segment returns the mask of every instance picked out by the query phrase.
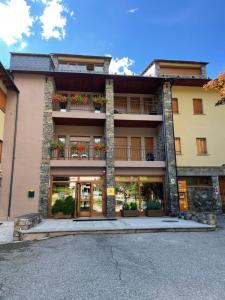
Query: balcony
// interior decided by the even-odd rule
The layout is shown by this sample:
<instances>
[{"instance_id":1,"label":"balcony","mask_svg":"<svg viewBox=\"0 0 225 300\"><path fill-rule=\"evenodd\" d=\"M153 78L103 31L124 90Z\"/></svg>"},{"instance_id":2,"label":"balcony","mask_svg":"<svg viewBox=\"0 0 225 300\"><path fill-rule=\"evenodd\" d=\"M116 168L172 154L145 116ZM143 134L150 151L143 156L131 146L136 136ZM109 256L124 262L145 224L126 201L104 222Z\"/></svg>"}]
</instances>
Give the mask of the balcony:
<instances>
[{"instance_id":1,"label":"balcony","mask_svg":"<svg viewBox=\"0 0 225 300\"><path fill-rule=\"evenodd\" d=\"M93 147L89 145L86 145L84 149L76 150L77 149L72 149L70 144L69 148L68 146L58 149L52 149L51 152L51 166L54 167L80 167L105 167L105 151L104 149L100 150L97 150Z\"/></svg>"},{"instance_id":2,"label":"balcony","mask_svg":"<svg viewBox=\"0 0 225 300\"><path fill-rule=\"evenodd\" d=\"M71 95L63 95L63 101L52 101L53 114L52 114L55 124L62 125L86 125L87 123L94 126L97 125L104 125L105 119L106 118L105 111L105 105L97 104L93 102L93 95L78 95L78 97L81 97L81 101L71 101ZM82 101L83 98L86 101Z\"/></svg>"},{"instance_id":3,"label":"balcony","mask_svg":"<svg viewBox=\"0 0 225 300\"><path fill-rule=\"evenodd\" d=\"M145 127L151 126L157 126L158 123L162 122L162 115L161 106L158 100L153 96L152 97L148 96L133 97L127 96L121 96L115 95L114 102L114 118L117 126L139 126L141 122ZM134 120L136 124L133 124ZM141 114L141 119L140 117Z\"/></svg>"},{"instance_id":4,"label":"balcony","mask_svg":"<svg viewBox=\"0 0 225 300\"><path fill-rule=\"evenodd\" d=\"M165 166L165 161L164 152L159 150L155 148L147 149L148 148L130 147L115 147L114 158L115 156L115 167L159 167L164 168Z\"/></svg>"}]
</instances>

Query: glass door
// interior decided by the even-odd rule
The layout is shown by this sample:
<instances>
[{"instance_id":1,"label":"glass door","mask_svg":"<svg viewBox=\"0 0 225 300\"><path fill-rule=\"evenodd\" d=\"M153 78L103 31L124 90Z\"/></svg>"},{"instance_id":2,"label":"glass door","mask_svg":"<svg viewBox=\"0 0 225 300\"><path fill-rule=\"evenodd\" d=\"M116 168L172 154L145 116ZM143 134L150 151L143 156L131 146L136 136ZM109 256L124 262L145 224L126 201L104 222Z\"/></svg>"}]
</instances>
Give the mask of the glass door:
<instances>
[{"instance_id":1,"label":"glass door","mask_svg":"<svg viewBox=\"0 0 225 300\"><path fill-rule=\"evenodd\" d=\"M102 183L92 183L92 200L93 198L92 205L92 215L101 216L103 213L103 188Z\"/></svg>"},{"instance_id":2,"label":"glass door","mask_svg":"<svg viewBox=\"0 0 225 300\"><path fill-rule=\"evenodd\" d=\"M80 183L79 186L79 197L78 208L78 212L79 216L84 217L89 217L91 214L91 183Z\"/></svg>"}]
</instances>

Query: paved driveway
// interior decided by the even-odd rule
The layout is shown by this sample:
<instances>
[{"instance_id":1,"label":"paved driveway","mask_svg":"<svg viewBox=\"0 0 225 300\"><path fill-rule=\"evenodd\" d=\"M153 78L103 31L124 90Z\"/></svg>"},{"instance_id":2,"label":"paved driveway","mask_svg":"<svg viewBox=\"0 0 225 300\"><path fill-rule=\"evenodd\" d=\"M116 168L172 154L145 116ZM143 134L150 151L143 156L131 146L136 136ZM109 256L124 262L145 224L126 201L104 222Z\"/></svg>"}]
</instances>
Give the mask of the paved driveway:
<instances>
[{"instance_id":1,"label":"paved driveway","mask_svg":"<svg viewBox=\"0 0 225 300\"><path fill-rule=\"evenodd\" d=\"M130 299L158 299L172 300L177 299L198 299L211 300L216 299L221 300L225 299L225 229L216 232L196 233L156 233L117 235L71 236L51 239L35 242L28 242L5 245L0 245L0 299L27 299L31 300L36 299L88 299L92 300L99 299Z\"/></svg>"}]
</instances>

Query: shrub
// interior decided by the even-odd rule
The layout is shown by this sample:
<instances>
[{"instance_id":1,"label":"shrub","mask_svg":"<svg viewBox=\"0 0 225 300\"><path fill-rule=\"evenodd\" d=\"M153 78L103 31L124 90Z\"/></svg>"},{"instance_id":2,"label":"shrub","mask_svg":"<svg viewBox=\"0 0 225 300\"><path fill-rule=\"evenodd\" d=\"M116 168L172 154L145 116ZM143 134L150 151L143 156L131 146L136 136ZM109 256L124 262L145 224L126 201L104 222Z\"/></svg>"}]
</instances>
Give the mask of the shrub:
<instances>
[{"instance_id":1,"label":"shrub","mask_svg":"<svg viewBox=\"0 0 225 300\"><path fill-rule=\"evenodd\" d=\"M74 213L75 205L74 200L72 196L69 196L64 199L57 199L52 207L52 213L55 214L61 212L64 214L68 215L72 215Z\"/></svg>"},{"instance_id":2,"label":"shrub","mask_svg":"<svg viewBox=\"0 0 225 300\"><path fill-rule=\"evenodd\" d=\"M68 196L64 201L64 211L63 209L64 214L72 215L74 213L75 205L74 200L72 196Z\"/></svg>"},{"instance_id":3,"label":"shrub","mask_svg":"<svg viewBox=\"0 0 225 300\"><path fill-rule=\"evenodd\" d=\"M52 207L52 212L53 214L57 213L65 211L64 210L64 200L60 199L57 199Z\"/></svg>"},{"instance_id":4,"label":"shrub","mask_svg":"<svg viewBox=\"0 0 225 300\"><path fill-rule=\"evenodd\" d=\"M124 203L123 206L123 210L129 210L130 208L130 207L128 203Z\"/></svg>"},{"instance_id":5,"label":"shrub","mask_svg":"<svg viewBox=\"0 0 225 300\"><path fill-rule=\"evenodd\" d=\"M137 210L137 203L135 202L131 202L130 205L130 210Z\"/></svg>"},{"instance_id":6,"label":"shrub","mask_svg":"<svg viewBox=\"0 0 225 300\"><path fill-rule=\"evenodd\" d=\"M147 210L160 210L161 208L161 204L159 200L152 200L154 201L149 201L147 204Z\"/></svg>"}]
</instances>

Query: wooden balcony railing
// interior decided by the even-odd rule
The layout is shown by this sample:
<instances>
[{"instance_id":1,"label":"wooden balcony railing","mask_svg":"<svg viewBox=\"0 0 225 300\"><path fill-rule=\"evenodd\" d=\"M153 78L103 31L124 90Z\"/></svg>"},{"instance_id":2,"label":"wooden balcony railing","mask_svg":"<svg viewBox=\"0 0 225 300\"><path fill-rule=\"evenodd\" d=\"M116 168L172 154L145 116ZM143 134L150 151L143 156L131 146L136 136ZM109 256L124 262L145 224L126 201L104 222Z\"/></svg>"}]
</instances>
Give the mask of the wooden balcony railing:
<instances>
[{"instance_id":1,"label":"wooden balcony railing","mask_svg":"<svg viewBox=\"0 0 225 300\"><path fill-rule=\"evenodd\" d=\"M136 147L115 147L114 154L115 161L116 160L135 161L164 161L164 152L162 151L157 151L157 149L138 148Z\"/></svg>"},{"instance_id":2,"label":"wooden balcony railing","mask_svg":"<svg viewBox=\"0 0 225 300\"><path fill-rule=\"evenodd\" d=\"M54 160L100 160L105 160L105 149L100 150L96 150L94 147L90 146L86 146L84 150L80 151L81 150L71 150L71 147L66 147L66 146L63 148L51 150L51 159Z\"/></svg>"}]
</instances>

